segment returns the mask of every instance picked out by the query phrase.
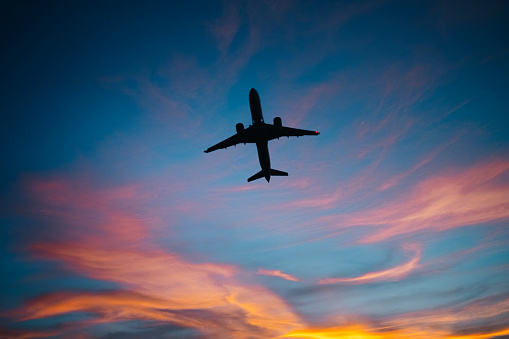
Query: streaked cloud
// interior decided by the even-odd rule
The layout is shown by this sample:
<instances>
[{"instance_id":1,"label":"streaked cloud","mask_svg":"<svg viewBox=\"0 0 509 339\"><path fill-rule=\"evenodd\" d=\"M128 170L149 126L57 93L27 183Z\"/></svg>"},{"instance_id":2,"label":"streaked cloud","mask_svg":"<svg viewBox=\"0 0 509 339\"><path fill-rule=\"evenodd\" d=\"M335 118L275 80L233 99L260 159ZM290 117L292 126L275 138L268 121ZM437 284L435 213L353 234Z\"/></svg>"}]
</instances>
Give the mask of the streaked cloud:
<instances>
[{"instance_id":1,"label":"streaked cloud","mask_svg":"<svg viewBox=\"0 0 509 339\"><path fill-rule=\"evenodd\" d=\"M340 326L312 326L287 333L282 337L298 338L302 337L319 339L334 338L396 338L409 338L422 339L426 338L441 339L487 339L509 334L509 323L502 317L509 313L508 301L507 297L499 297L484 298L468 302L463 305L439 310L431 310L404 314L377 320L359 319L336 319ZM487 319L498 319L498 322L492 322ZM466 330L458 330L463 325Z\"/></svg>"},{"instance_id":2,"label":"streaked cloud","mask_svg":"<svg viewBox=\"0 0 509 339\"><path fill-rule=\"evenodd\" d=\"M342 338L355 339L366 339L413 338L418 339L431 338L425 333L413 333L409 331L393 330L381 328L370 329L369 327L362 325L347 325L347 326L324 328L311 328L293 331L282 337L297 338L324 339Z\"/></svg>"},{"instance_id":3,"label":"streaked cloud","mask_svg":"<svg viewBox=\"0 0 509 339\"><path fill-rule=\"evenodd\" d=\"M378 328L372 329L359 325L351 325L353 326L326 328L315 328L293 331L283 336L285 337L296 338L325 339L343 338L356 339L382 339L401 338L424 339L428 338L437 339L487 339L509 334L509 329L476 334L456 335L447 334L447 332L443 331L426 330L422 331L416 330L396 330L389 328Z\"/></svg>"},{"instance_id":4,"label":"streaked cloud","mask_svg":"<svg viewBox=\"0 0 509 339\"><path fill-rule=\"evenodd\" d=\"M379 281L392 281L399 280L405 277L414 270L419 267L419 262L421 258L421 246L416 244L403 246L408 251L413 252L413 258L408 262L398 266L385 270L373 272L370 272L358 277L348 278L329 278L323 279L318 282L320 284L334 284L339 283L356 284L371 283Z\"/></svg>"},{"instance_id":5,"label":"streaked cloud","mask_svg":"<svg viewBox=\"0 0 509 339\"><path fill-rule=\"evenodd\" d=\"M428 311L421 311L402 315L396 319L390 320L392 324L400 328L415 326L425 327L429 324L433 324L438 328L450 328L457 327L461 324L466 326L477 323L480 321L490 319L502 319L505 315L509 314L509 297L503 296L488 297L483 298L466 303L459 307L455 307L447 309ZM505 325L509 325L506 320ZM504 324L504 320L500 322Z\"/></svg>"},{"instance_id":6,"label":"streaked cloud","mask_svg":"<svg viewBox=\"0 0 509 339\"><path fill-rule=\"evenodd\" d=\"M446 172L425 179L408 192L403 192L397 199L384 203L379 207L348 214L321 218L333 228L341 228L365 225L375 226L370 234L362 237L360 241L364 243L371 243L381 241L399 235L429 230L442 231L447 229L497 220L509 217L509 184L496 181L509 170L509 162L500 160L477 164L467 169L450 169Z\"/></svg>"},{"instance_id":7,"label":"streaked cloud","mask_svg":"<svg viewBox=\"0 0 509 339\"><path fill-rule=\"evenodd\" d=\"M299 279L297 277L284 273L279 270L268 270L261 268L259 268L257 272L257 274L270 276L279 277L287 280L294 281L299 281Z\"/></svg>"},{"instance_id":8,"label":"streaked cloud","mask_svg":"<svg viewBox=\"0 0 509 339\"><path fill-rule=\"evenodd\" d=\"M241 21L239 11L239 6L236 6L233 2L223 1L223 13L221 18L209 24L210 30L217 40L218 48L224 56L227 52L233 39L237 33L241 24Z\"/></svg>"},{"instance_id":9,"label":"streaked cloud","mask_svg":"<svg viewBox=\"0 0 509 339\"><path fill-rule=\"evenodd\" d=\"M52 330L48 331L36 331L24 330L6 329L0 327L0 336L3 338L27 339L53 337L59 335L61 331Z\"/></svg>"},{"instance_id":10,"label":"streaked cloud","mask_svg":"<svg viewBox=\"0 0 509 339\"><path fill-rule=\"evenodd\" d=\"M237 331L259 337L274 336L298 325L299 318L280 297L264 287L243 282L237 277L241 270L232 266L213 263L194 263L182 258L179 254L160 249L154 243L148 230L146 221L140 219L133 207L143 199L142 194L134 187L95 191L89 187L77 188L70 183L61 182L57 179L44 182L31 182L32 194L44 207L34 209L53 218L55 229L62 229L77 223L86 228L73 230L57 241L49 242L37 242L30 246L38 259L58 260L78 274L95 279L117 283L126 290L102 293L60 293L43 296L32 301L25 307L13 313L18 315L18 320L39 319L77 311L94 313L104 321L118 321L124 318L166 321L182 326L207 331L221 328L211 324L212 320L193 316L183 317L172 312L191 310L201 310L213 312L215 317L228 317L239 312L244 316L234 318L222 334L228 336ZM94 219L82 220L74 217L82 214L93 215Z\"/></svg>"}]
</instances>

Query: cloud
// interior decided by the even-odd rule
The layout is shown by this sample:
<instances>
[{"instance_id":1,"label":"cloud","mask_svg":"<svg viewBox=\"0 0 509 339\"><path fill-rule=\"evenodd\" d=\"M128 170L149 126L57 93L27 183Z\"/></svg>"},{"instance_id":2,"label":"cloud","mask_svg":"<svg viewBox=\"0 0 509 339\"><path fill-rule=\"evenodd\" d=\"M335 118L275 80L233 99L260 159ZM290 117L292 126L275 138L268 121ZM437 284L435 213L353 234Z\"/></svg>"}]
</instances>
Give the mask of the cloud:
<instances>
[{"instance_id":1,"label":"cloud","mask_svg":"<svg viewBox=\"0 0 509 339\"><path fill-rule=\"evenodd\" d=\"M486 333L462 335L451 335L446 332L430 329L422 331L420 330L402 330L387 328L378 328L372 329L362 325L350 325L352 326L324 328L312 328L293 331L282 337L298 338L321 339L332 339L336 338L353 339L392 339L396 338L405 339L425 339L429 338L434 339L488 339L503 335L509 334L509 329L505 329Z\"/></svg>"},{"instance_id":2,"label":"cloud","mask_svg":"<svg viewBox=\"0 0 509 339\"><path fill-rule=\"evenodd\" d=\"M313 84L305 89L304 91L297 93L298 95L294 97L288 97L287 91L281 93L280 97L284 100L281 104L281 111L291 112L291 115L287 115L289 121L283 121L283 125L290 127L297 127L301 125L301 121L311 112L313 108L316 108L317 104L329 101L333 97L341 90L344 85L341 81L344 81L342 74L339 74L329 80L318 84ZM320 121L314 121L314 123L318 123ZM317 126L313 128L319 128Z\"/></svg>"},{"instance_id":3,"label":"cloud","mask_svg":"<svg viewBox=\"0 0 509 339\"><path fill-rule=\"evenodd\" d=\"M400 328L415 326L425 327L432 323L436 328L451 328L463 326L472 326L482 320L486 320L491 323L495 319L502 319L509 311L509 298L506 296L494 296L475 300L464 304L459 307L454 307L450 309L435 310L414 312L406 314L391 320L391 324ZM506 320L504 325L508 325Z\"/></svg>"},{"instance_id":4,"label":"cloud","mask_svg":"<svg viewBox=\"0 0 509 339\"><path fill-rule=\"evenodd\" d=\"M426 156L418 163L404 173L397 175L383 182L378 189L380 191L386 190L399 184L399 183L403 178L407 177L415 172L422 167L430 162L440 153L446 148L452 144L457 141L458 138L454 138L446 143L438 147L431 152Z\"/></svg>"},{"instance_id":5,"label":"cloud","mask_svg":"<svg viewBox=\"0 0 509 339\"><path fill-rule=\"evenodd\" d=\"M8 339L23 339L40 338L53 337L59 335L62 331L45 331L27 330L9 329L0 327L0 337Z\"/></svg>"},{"instance_id":6,"label":"cloud","mask_svg":"<svg viewBox=\"0 0 509 339\"><path fill-rule=\"evenodd\" d=\"M406 331L385 329L372 329L363 325L350 325L338 327L320 328L319 327L293 331L282 337L297 338L322 339L344 338L345 339L367 339L412 338L431 338L419 333L413 333Z\"/></svg>"},{"instance_id":7,"label":"cloud","mask_svg":"<svg viewBox=\"0 0 509 339\"><path fill-rule=\"evenodd\" d=\"M318 282L320 284L334 284L338 283L357 284L371 283L381 281L393 281L400 280L405 277L411 272L419 267L419 262L421 258L421 246L416 244L403 246L406 250L414 252L414 255L412 259L406 263L386 270L370 272L358 277L350 278L331 278L323 279Z\"/></svg>"},{"instance_id":8,"label":"cloud","mask_svg":"<svg viewBox=\"0 0 509 339\"><path fill-rule=\"evenodd\" d=\"M498 160L478 164L466 169L451 170L446 173L429 178L416 185L414 189L404 193L398 198L374 208L348 214L323 217L322 221L326 222L333 228L346 228L364 225L370 225L375 227L371 233L363 237L359 242L366 243L379 242L394 236L428 230L442 231L447 229L482 223L509 217L509 183L498 180L509 171L509 161Z\"/></svg>"},{"instance_id":9,"label":"cloud","mask_svg":"<svg viewBox=\"0 0 509 339\"><path fill-rule=\"evenodd\" d=\"M293 281L300 281L297 277L287 274L284 273L279 270L268 270L261 268L259 268L257 272L257 274L278 277L288 280Z\"/></svg>"},{"instance_id":10,"label":"cloud","mask_svg":"<svg viewBox=\"0 0 509 339\"><path fill-rule=\"evenodd\" d=\"M334 160L343 167L349 169L353 165L361 168L347 180L334 184L327 182L327 188L323 190L323 182L315 182L309 190L305 197L285 203L283 207L290 209L312 208L319 209L333 209L346 202L354 200L358 201L367 197L372 197L377 192L385 190L395 186L401 181L429 163L446 148L457 141L461 133L440 145L427 154L423 156L421 160L404 173L388 178L381 178L379 169L387 160L394 161L388 158L396 144L404 138L415 126L416 120L407 116L402 117L401 113L407 111L418 99L398 100L396 104L383 103L386 99L389 103L392 99L382 98L379 107L375 109L370 118L356 123L353 130L357 129L357 136L345 136L343 132L338 134L344 144L338 144L336 148L346 150L350 153L342 155L341 160ZM334 84L330 81L329 86L325 85L312 89L310 96L314 93L321 95L333 92ZM326 172L327 169L337 171L329 161L322 172ZM322 157L330 157L330 149L324 147L323 151L328 153ZM338 176L324 179L332 182L336 180ZM404 84L397 84L398 89L404 88ZM305 105L300 105L306 108L305 113L310 108ZM352 139L357 139L352 146ZM389 111L383 115L382 111Z\"/></svg>"},{"instance_id":11,"label":"cloud","mask_svg":"<svg viewBox=\"0 0 509 339\"><path fill-rule=\"evenodd\" d=\"M142 193L140 187L132 186L109 189L99 189L69 181L55 179L44 181L30 181L29 190L35 202L34 213L35 217L51 218L52 232L59 232L60 236L37 240L29 246L37 259L61 261L68 270L90 278L116 283L123 290L100 293L76 292L47 294L33 300L20 309L12 311L18 321L40 319L73 312L92 312L103 322L119 321L123 319L138 319L169 323L185 327L191 327L209 335L228 336L238 333L263 338L278 335L296 327L300 322L299 318L282 299L264 287L243 282L238 277L242 272L234 266L215 263L194 263L177 254L158 248L150 231L150 225L158 220L150 217L142 218L144 201L150 200L150 195Z\"/></svg>"},{"instance_id":12,"label":"cloud","mask_svg":"<svg viewBox=\"0 0 509 339\"><path fill-rule=\"evenodd\" d=\"M48 228L35 236L30 248L36 259L60 261L68 270L90 278L111 282L119 286L119 290L98 292L76 291L46 294L27 302L24 306L10 312L17 322L33 319L44 319L82 311L94 317L90 322L75 324L87 328L93 323L107 323L139 319L158 326L171 325L194 329L206 336L230 336L235 333L258 338L283 335L298 337L300 333L312 338L328 338L338 333L346 335L363 335L367 338L381 338L388 333L403 338L432 338L447 338L453 330L440 328L440 332L416 328L417 323L432 323L449 327L455 324L464 324L463 329L473 320L495 321L504 314L507 303L494 304L488 307L488 302L443 313L419 313L398 316L386 320L382 327L371 327L357 324L346 328L335 324L298 331L306 326L302 318L281 298L265 287L246 282L241 279L246 273L236 266L211 262L194 262L168 249L163 249L154 242L161 221L156 215L163 212L153 211L150 203L158 195L134 183L119 187L95 187L86 183L85 179L34 179L27 182L32 201L31 216L37 220L44 220ZM448 184L465 193L460 198L472 196L506 187L503 175L509 170L509 164L502 161L481 164L461 171L444 173L425 180L407 193L435 197L428 187L437 187L448 190ZM397 280L406 276L421 264L421 248L415 245L405 247L413 255L407 263L382 271L376 271L352 278L331 278L320 283L340 283L355 284ZM260 269L258 273L296 281L300 279L279 271ZM171 231L171 224L165 224L166 231ZM435 202L430 197L422 201ZM406 213L417 213L408 208ZM490 333L499 333L489 328ZM450 314L459 315L452 319ZM486 317L475 316L483 313ZM388 202L388 207L396 202Z\"/></svg>"},{"instance_id":13,"label":"cloud","mask_svg":"<svg viewBox=\"0 0 509 339\"><path fill-rule=\"evenodd\" d=\"M322 326L311 326L286 333L283 337L324 339L331 338L363 338L367 339L402 338L423 339L427 338L436 339L487 339L509 334L509 327L505 316L509 311L509 299L505 296L499 296L480 299L449 309L436 309L405 314L378 320L346 319L342 318L332 319Z\"/></svg>"},{"instance_id":14,"label":"cloud","mask_svg":"<svg viewBox=\"0 0 509 339\"><path fill-rule=\"evenodd\" d=\"M241 23L238 4L235 4L230 1L223 1L223 13L221 18L209 24L210 31L214 35L216 39L218 44L218 48L224 56L227 53L231 43L232 43L233 39L237 34Z\"/></svg>"}]
</instances>

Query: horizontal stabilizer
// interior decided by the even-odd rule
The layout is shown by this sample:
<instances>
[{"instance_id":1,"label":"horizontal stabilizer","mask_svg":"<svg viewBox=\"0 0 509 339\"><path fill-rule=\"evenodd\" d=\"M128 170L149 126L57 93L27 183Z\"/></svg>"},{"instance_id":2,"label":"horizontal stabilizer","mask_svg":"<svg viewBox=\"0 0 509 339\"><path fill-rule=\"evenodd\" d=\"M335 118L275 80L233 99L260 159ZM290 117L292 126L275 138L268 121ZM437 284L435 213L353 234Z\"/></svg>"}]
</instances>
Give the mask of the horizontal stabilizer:
<instances>
[{"instance_id":1,"label":"horizontal stabilizer","mask_svg":"<svg viewBox=\"0 0 509 339\"><path fill-rule=\"evenodd\" d=\"M271 176L288 176L288 173L286 172L281 171L273 169L271 169Z\"/></svg>"},{"instance_id":2,"label":"horizontal stabilizer","mask_svg":"<svg viewBox=\"0 0 509 339\"><path fill-rule=\"evenodd\" d=\"M263 171L261 171L257 173L252 176L248 179L248 182L250 182L257 179L261 178L265 175L263 175Z\"/></svg>"}]
</instances>

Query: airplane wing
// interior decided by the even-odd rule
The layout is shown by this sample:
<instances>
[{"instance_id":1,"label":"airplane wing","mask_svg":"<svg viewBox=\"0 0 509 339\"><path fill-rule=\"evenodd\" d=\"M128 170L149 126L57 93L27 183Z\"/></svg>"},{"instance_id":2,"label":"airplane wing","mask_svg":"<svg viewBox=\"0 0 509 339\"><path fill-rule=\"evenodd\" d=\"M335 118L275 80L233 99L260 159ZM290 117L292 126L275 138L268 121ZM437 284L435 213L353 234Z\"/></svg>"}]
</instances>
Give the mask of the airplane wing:
<instances>
[{"instance_id":1,"label":"airplane wing","mask_svg":"<svg viewBox=\"0 0 509 339\"><path fill-rule=\"evenodd\" d=\"M251 143L256 142L253 131L252 127L251 126L247 128L246 128L241 135L237 134L235 134L232 136L222 141L215 145L210 147L203 152L208 153L219 149L223 149L241 143Z\"/></svg>"},{"instance_id":2,"label":"airplane wing","mask_svg":"<svg viewBox=\"0 0 509 339\"><path fill-rule=\"evenodd\" d=\"M319 135L320 133L316 131L314 131L292 128L283 126L279 127L275 126L271 124L266 124L265 123L268 140L270 140L281 137L285 136L287 137L294 136L315 135Z\"/></svg>"}]
</instances>

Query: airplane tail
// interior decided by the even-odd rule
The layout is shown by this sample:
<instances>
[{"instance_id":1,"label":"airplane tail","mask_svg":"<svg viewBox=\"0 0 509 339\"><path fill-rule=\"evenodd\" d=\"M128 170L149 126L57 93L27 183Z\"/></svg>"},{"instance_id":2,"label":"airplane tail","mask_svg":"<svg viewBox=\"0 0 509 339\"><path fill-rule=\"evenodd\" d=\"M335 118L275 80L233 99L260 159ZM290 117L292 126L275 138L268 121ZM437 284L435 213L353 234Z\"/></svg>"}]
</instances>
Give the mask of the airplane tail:
<instances>
[{"instance_id":1,"label":"airplane tail","mask_svg":"<svg viewBox=\"0 0 509 339\"><path fill-rule=\"evenodd\" d=\"M273 176L288 176L288 173L286 172L281 171L273 169L270 170L270 175ZM251 176L248 180L248 182L264 177L264 175L263 171L261 171ZM269 180L270 178L266 179Z\"/></svg>"},{"instance_id":2,"label":"airplane tail","mask_svg":"<svg viewBox=\"0 0 509 339\"><path fill-rule=\"evenodd\" d=\"M286 172L281 171L273 169L271 169L271 176L288 176L288 173Z\"/></svg>"}]
</instances>

